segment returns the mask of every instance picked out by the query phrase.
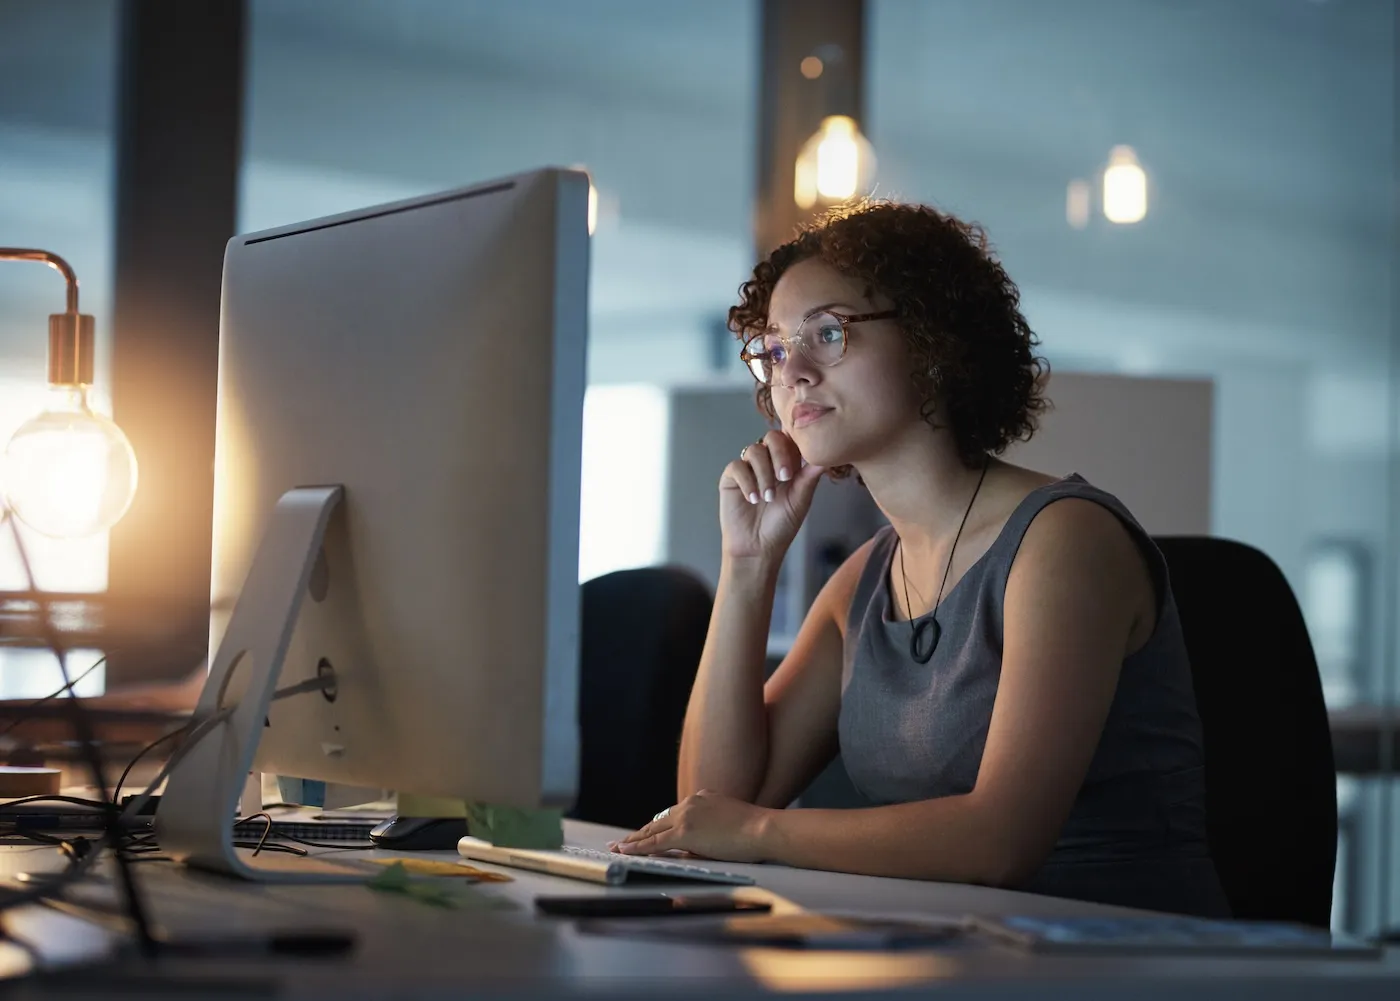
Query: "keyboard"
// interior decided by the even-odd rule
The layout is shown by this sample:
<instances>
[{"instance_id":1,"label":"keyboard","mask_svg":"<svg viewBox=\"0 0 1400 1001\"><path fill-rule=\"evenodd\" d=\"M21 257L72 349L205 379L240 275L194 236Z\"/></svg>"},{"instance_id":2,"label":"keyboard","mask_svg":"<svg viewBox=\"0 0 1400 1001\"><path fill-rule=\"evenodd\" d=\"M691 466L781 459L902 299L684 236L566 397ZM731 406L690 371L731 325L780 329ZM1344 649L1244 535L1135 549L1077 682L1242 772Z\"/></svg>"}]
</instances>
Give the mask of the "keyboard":
<instances>
[{"instance_id":1,"label":"keyboard","mask_svg":"<svg viewBox=\"0 0 1400 1001\"><path fill-rule=\"evenodd\" d=\"M531 870L613 886L642 881L694 881L734 885L753 885L752 877L725 872L702 865L654 856L633 856L572 846L556 851L529 850L498 847L476 838L465 837L458 844L459 854L468 859Z\"/></svg>"}]
</instances>

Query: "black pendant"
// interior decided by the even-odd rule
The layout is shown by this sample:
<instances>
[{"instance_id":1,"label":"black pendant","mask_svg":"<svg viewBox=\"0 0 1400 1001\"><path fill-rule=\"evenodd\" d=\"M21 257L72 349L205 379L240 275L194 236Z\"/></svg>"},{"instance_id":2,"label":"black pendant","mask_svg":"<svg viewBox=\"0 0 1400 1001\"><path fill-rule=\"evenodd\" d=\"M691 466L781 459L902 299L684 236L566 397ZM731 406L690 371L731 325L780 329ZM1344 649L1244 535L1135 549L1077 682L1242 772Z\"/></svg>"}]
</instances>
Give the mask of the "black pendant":
<instances>
[{"instance_id":1,"label":"black pendant","mask_svg":"<svg viewBox=\"0 0 1400 1001\"><path fill-rule=\"evenodd\" d=\"M930 618L919 622L914 628L910 643L910 654L915 661L924 665L930 661L935 651L941 635L941 629L936 618Z\"/></svg>"}]
</instances>

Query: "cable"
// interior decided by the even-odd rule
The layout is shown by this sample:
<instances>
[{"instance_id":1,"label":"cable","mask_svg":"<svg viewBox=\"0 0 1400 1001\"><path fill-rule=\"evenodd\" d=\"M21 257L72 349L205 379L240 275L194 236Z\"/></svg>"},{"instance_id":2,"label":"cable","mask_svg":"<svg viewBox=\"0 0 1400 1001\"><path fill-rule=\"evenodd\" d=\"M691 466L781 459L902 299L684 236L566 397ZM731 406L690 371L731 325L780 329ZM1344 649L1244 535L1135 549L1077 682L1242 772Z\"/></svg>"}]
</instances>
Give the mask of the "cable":
<instances>
[{"instance_id":1,"label":"cable","mask_svg":"<svg viewBox=\"0 0 1400 1001\"><path fill-rule=\"evenodd\" d=\"M157 945L141 894L121 847L121 820L115 808L104 806L106 842L114 854L125 907L131 916L143 956L155 956ZM71 689L73 681L68 672L66 650L60 633L55 625L48 597L39 589L23 538L7 504L0 512L0 524L9 524L24 577L24 582L38 604L44 641L54 655L66 686ZM80 698L65 698L73 728L100 799L107 801L106 784L101 752L95 738L90 719ZM76 873L86 872L101 852L89 851L85 857L75 861L68 871L68 879L77 879ZM36 889L33 898L36 902L53 890L51 885ZM10 897L8 905L13 906L24 894Z\"/></svg>"},{"instance_id":2,"label":"cable","mask_svg":"<svg viewBox=\"0 0 1400 1001\"><path fill-rule=\"evenodd\" d=\"M308 853L301 849L292 846L275 843L263 844L259 842L247 841L233 841L233 847L253 849L255 854L260 851L269 851L293 854L304 858Z\"/></svg>"},{"instance_id":3,"label":"cable","mask_svg":"<svg viewBox=\"0 0 1400 1001\"><path fill-rule=\"evenodd\" d=\"M265 824L264 829L255 849L252 854L255 856L260 852L265 844L273 826L273 819L269 813L265 812L260 812L243 819L248 820L256 819L260 817L265 820ZM235 820L234 825L235 829L239 821Z\"/></svg>"},{"instance_id":4,"label":"cable","mask_svg":"<svg viewBox=\"0 0 1400 1001\"><path fill-rule=\"evenodd\" d=\"M0 915L0 942L8 942L12 943L26 953L30 961L31 967L31 972L43 972L47 967L47 961L38 948L25 938L14 934L9 927L4 915Z\"/></svg>"},{"instance_id":5,"label":"cable","mask_svg":"<svg viewBox=\"0 0 1400 1001\"><path fill-rule=\"evenodd\" d=\"M42 831L17 828L11 833L28 841L49 846L57 846L61 848L71 845L72 839L62 837ZM74 850L70 850L63 853L70 857L80 853ZM78 836L81 841L88 841L80 836Z\"/></svg>"},{"instance_id":6,"label":"cable","mask_svg":"<svg viewBox=\"0 0 1400 1001\"><path fill-rule=\"evenodd\" d=\"M181 760L217 725L229 719L238 707L233 706L220 709L206 719L197 722L193 720L183 728L173 733L179 733L192 726L193 728L148 786L123 809L122 818L128 820L135 818L153 795L155 790ZM274 691L270 701L277 701L297 695L323 691L336 683L334 677L327 676L307 680Z\"/></svg>"},{"instance_id":7,"label":"cable","mask_svg":"<svg viewBox=\"0 0 1400 1001\"><path fill-rule=\"evenodd\" d=\"M143 862L176 862L172 857L161 854L161 850L158 846L152 845L127 850L133 856L132 861ZM271 842L262 846L261 851L292 854L298 857L306 857L309 853L299 848L275 842ZM258 849L258 842L246 841L233 841L233 847L247 849Z\"/></svg>"},{"instance_id":8,"label":"cable","mask_svg":"<svg viewBox=\"0 0 1400 1001\"><path fill-rule=\"evenodd\" d=\"M328 843L316 842L285 834L274 835L280 839L315 848L343 850L374 850L380 846L370 843L363 844L347 843Z\"/></svg>"},{"instance_id":9,"label":"cable","mask_svg":"<svg viewBox=\"0 0 1400 1001\"><path fill-rule=\"evenodd\" d=\"M8 910L15 907L42 901L47 897L55 895L64 888L87 874L101 854L101 850L91 850L80 858L70 858L69 866L53 879L24 890L13 890L3 887L4 895L0 897L0 910Z\"/></svg>"},{"instance_id":10,"label":"cable","mask_svg":"<svg viewBox=\"0 0 1400 1001\"><path fill-rule=\"evenodd\" d=\"M193 726L186 738L175 751L143 791L135 797L123 809L120 816L125 820L131 820L138 816L153 795L155 791L173 769L199 742L216 725L227 720L233 714L235 706L218 711L212 716Z\"/></svg>"},{"instance_id":11,"label":"cable","mask_svg":"<svg viewBox=\"0 0 1400 1001\"><path fill-rule=\"evenodd\" d=\"M89 799L58 794L50 794L46 795L34 795L6 801L0 804L0 819L4 816L3 811L14 807L36 802L59 802L94 807L105 810L109 806L105 802Z\"/></svg>"},{"instance_id":12,"label":"cable","mask_svg":"<svg viewBox=\"0 0 1400 1001\"><path fill-rule=\"evenodd\" d=\"M163 738L187 732L186 737L145 790L122 812L108 796L100 748L96 742L90 718L80 698L65 699L77 739L99 795L105 821L104 838L115 859L122 890L122 904L136 932L143 956L154 957L158 946L130 865L133 860L124 844L123 822L136 817L171 770L218 724L226 721L238 707L223 708L197 724L193 721ZM44 642L56 658L65 684L52 698L72 690L77 682L69 675L63 638L55 625L48 597L38 589L24 541L8 507L0 505L0 527L9 524L29 592L38 604ZM61 874L34 887L0 896L0 911L57 896L66 886L88 874L102 852L87 839L60 843L71 862ZM273 700L313 691L323 691L334 684L334 676L312 679L272 693ZM288 852L305 857L306 851L282 845L255 845L235 841L235 846ZM28 802L55 797L27 797ZM146 754L155 744L141 751Z\"/></svg>"},{"instance_id":13,"label":"cable","mask_svg":"<svg viewBox=\"0 0 1400 1001\"><path fill-rule=\"evenodd\" d=\"M65 684L57 690L35 701L24 708L24 712L29 712L41 705L59 697L74 688L94 671L109 659L104 655L70 682ZM3 738L15 729L33 717L22 716L0 731L0 738Z\"/></svg>"},{"instance_id":14,"label":"cable","mask_svg":"<svg viewBox=\"0 0 1400 1001\"><path fill-rule=\"evenodd\" d=\"M186 724L151 742L141 749L128 763L115 785L111 801L112 806L120 806L120 794L123 787L134 766L148 753L156 747L165 742L188 731L190 724Z\"/></svg>"}]
</instances>

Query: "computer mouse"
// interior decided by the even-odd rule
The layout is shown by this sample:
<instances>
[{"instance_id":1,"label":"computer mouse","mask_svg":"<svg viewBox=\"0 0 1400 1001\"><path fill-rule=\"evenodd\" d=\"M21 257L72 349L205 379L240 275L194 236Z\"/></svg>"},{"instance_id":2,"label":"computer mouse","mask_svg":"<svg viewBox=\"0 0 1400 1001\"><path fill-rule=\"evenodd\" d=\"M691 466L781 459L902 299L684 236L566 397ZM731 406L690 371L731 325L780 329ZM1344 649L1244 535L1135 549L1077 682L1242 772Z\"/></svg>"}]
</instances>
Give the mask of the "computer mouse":
<instances>
[{"instance_id":1,"label":"computer mouse","mask_svg":"<svg viewBox=\"0 0 1400 1001\"><path fill-rule=\"evenodd\" d=\"M369 840L379 848L397 851L455 851L459 840L468 834L466 818L427 818L395 817L376 826L370 833Z\"/></svg>"}]
</instances>

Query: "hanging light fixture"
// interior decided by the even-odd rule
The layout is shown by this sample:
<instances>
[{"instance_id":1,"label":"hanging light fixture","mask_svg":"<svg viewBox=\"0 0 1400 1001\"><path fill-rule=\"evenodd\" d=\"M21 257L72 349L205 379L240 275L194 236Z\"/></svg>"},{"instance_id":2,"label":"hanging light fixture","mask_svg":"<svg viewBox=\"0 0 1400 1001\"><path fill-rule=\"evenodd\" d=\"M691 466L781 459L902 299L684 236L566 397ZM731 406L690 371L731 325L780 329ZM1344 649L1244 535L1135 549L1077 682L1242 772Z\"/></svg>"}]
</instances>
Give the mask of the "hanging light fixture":
<instances>
[{"instance_id":1,"label":"hanging light fixture","mask_svg":"<svg viewBox=\"0 0 1400 1001\"><path fill-rule=\"evenodd\" d=\"M1132 147L1125 145L1117 145L1111 150L1108 165L1103 174L1103 211L1106 218L1116 224L1130 224L1138 222L1145 218L1148 208L1146 175Z\"/></svg>"},{"instance_id":2,"label":"hanging light fixture","mask_svg":"<svg viewBox=\"0 0 1400 1001\"><path fill-rule=\"evenodd\" d=\"M853 114L838 111L854 112L854 92L843 50L837 45L824 45L802 60L800 70L807 79L821 82L823 116L820 127L803 145L795 162L794 199L799 208L806 210L843 203L871 190L876 172L876 159L872 144L861 132Z\"/></svg>"},{"instance_id":3,"label":"hanging light fixture","mask_svg":"<svg viewBox=\"0 0 1400 1001\"><path fill-rule=\"evenodd\" d=\"M794 189L795 201L800 208L810 209L820 205L832 205L847 201L871 189L876 165L873 147L850 116L834 115L824 119L820 128L804 145L797 159Z\"/></svg>"}]
</instances>

